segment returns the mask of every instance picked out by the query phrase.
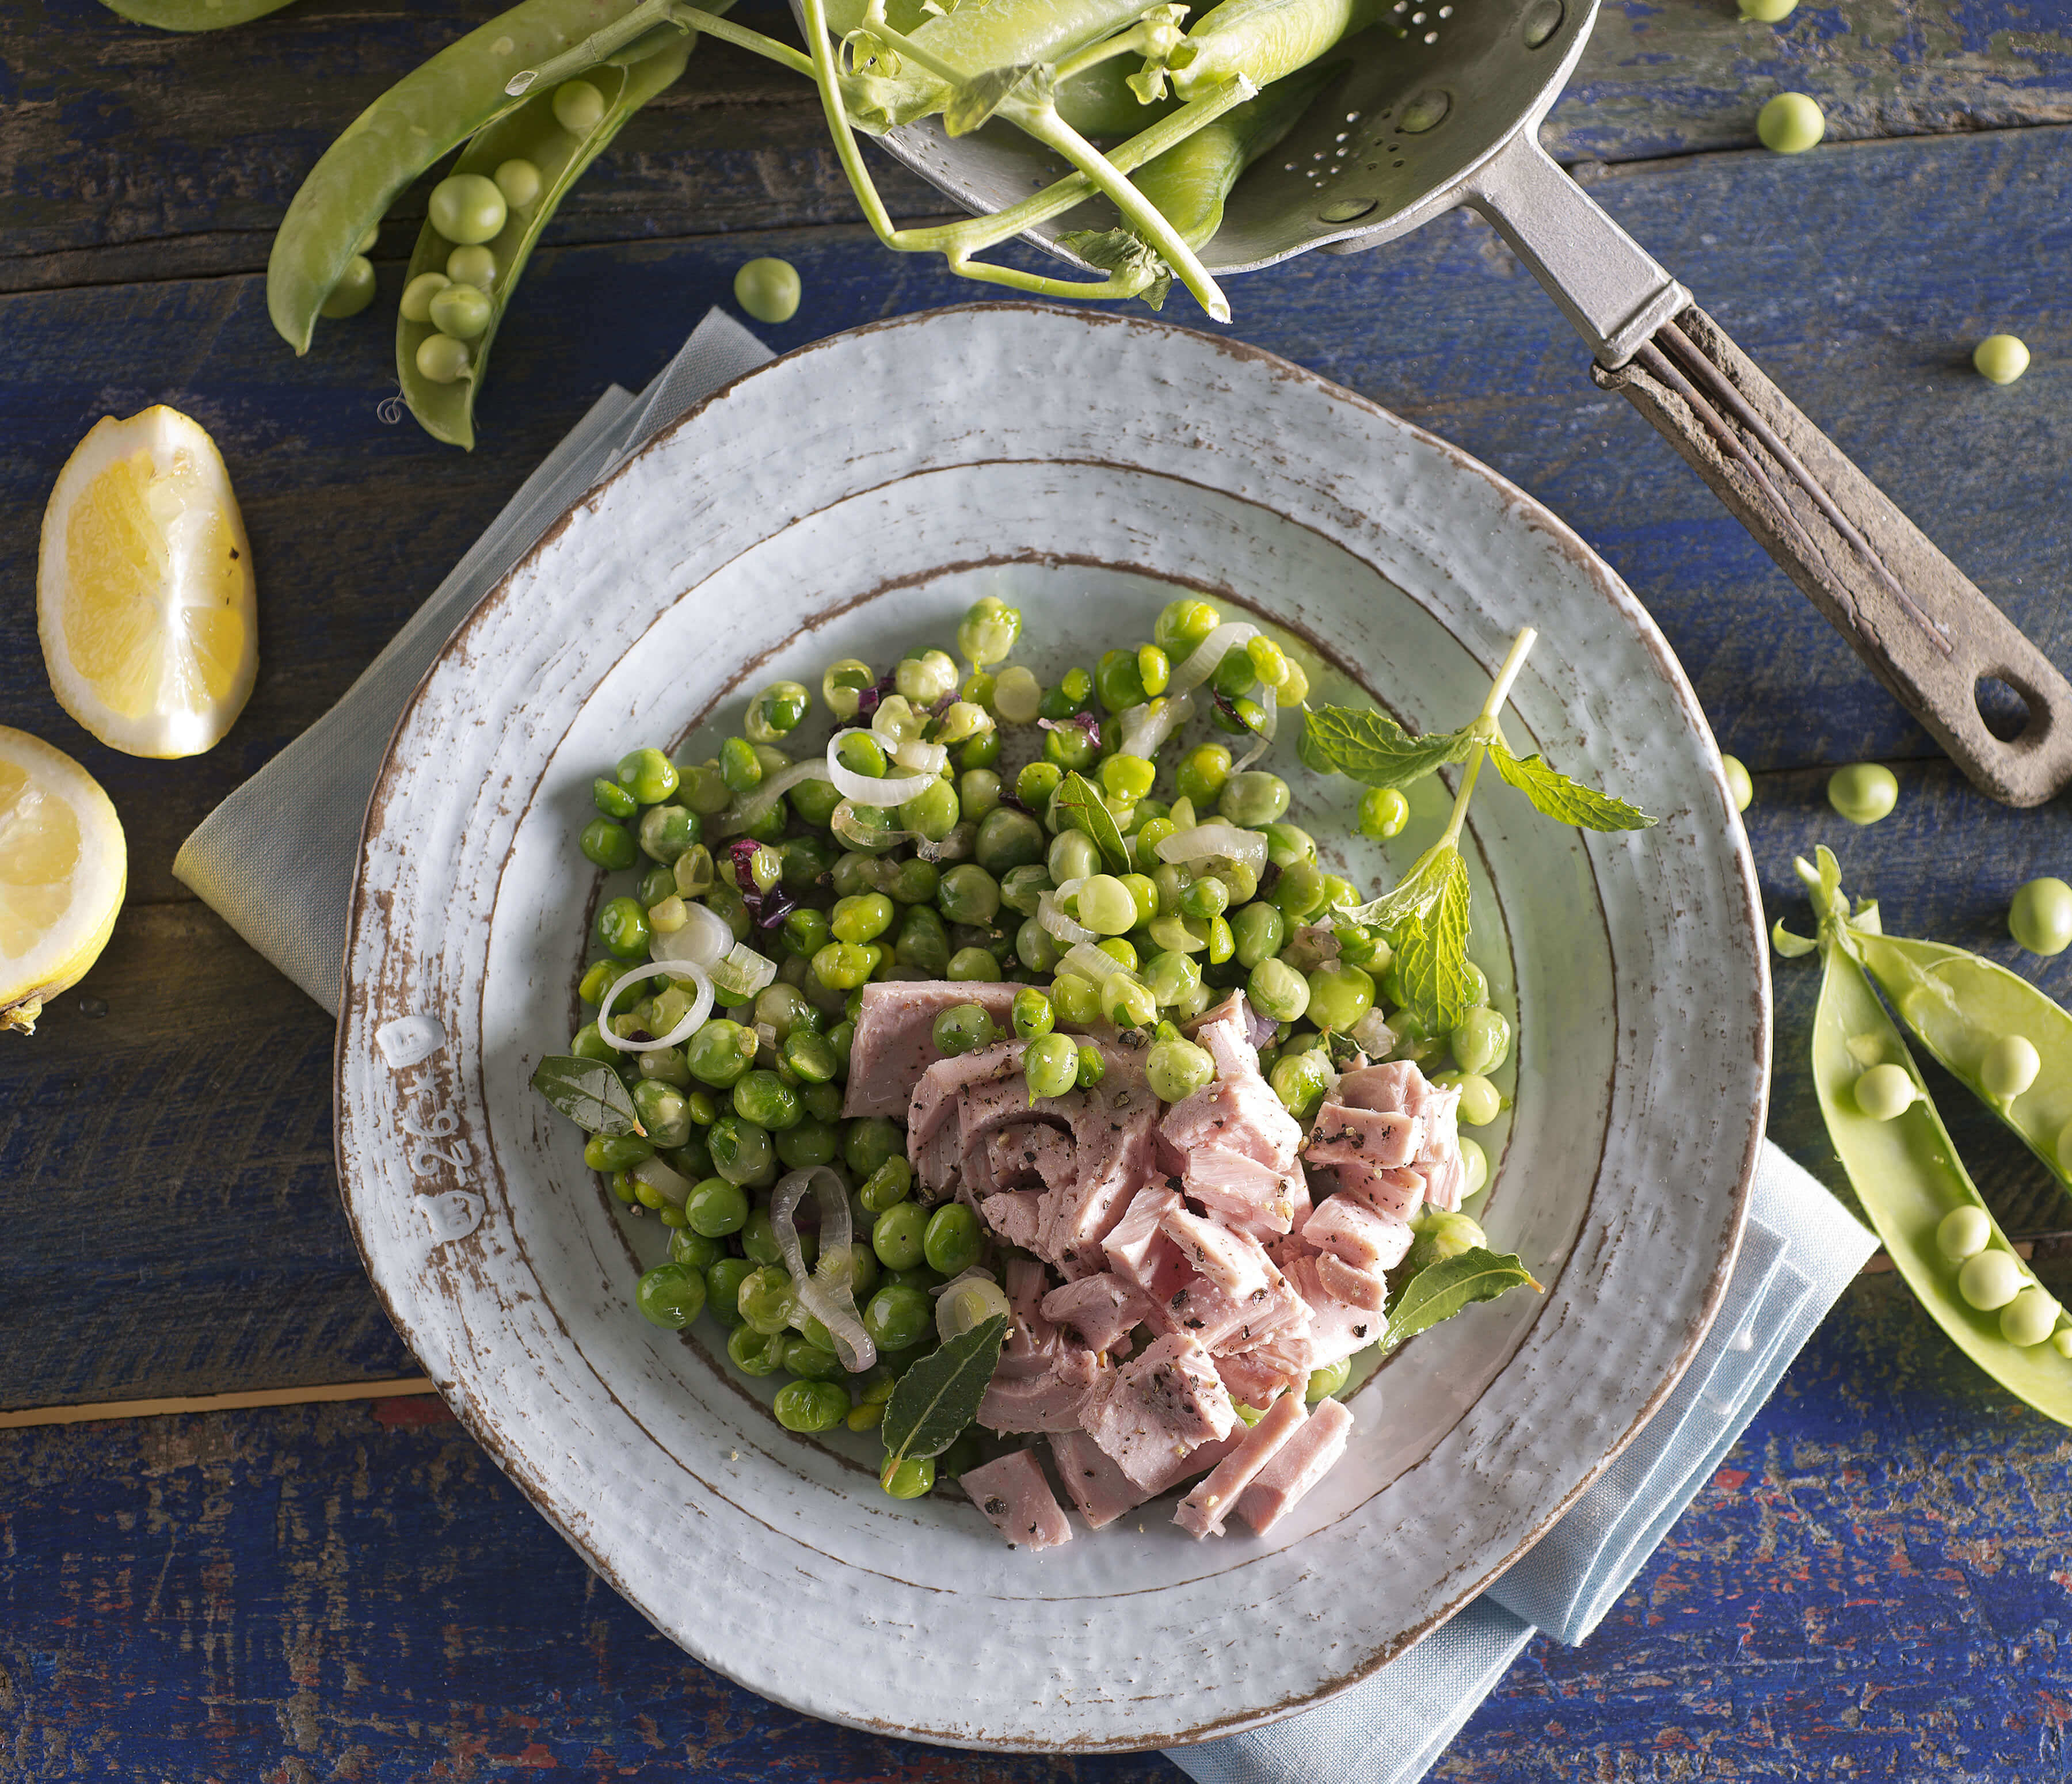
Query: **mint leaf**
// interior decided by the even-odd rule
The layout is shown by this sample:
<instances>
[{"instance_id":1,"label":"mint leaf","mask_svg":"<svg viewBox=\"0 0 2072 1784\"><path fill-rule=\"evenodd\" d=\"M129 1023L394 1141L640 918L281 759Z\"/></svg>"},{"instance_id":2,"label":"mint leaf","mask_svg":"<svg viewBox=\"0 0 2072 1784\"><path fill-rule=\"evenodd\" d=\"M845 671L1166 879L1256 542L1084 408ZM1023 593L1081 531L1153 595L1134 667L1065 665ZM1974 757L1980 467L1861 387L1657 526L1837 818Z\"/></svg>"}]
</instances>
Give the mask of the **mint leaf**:
<instances>
[{"instance_id":1,"label":"mint leaf","mask_svg":"<svg viewBox=\"0 0 2072 1784\"><path fill-rule=\"evenodd\" d=\"M1433 847L1417 860L1394 890L1363 904L1342 911L1335 920L1379 928L1392 934L1404 925L1420 923L1437 903L1457 853L1453 845L1442 843Z\"/></svg>"},{"instance_id":2,"label":"mint leaf","mask_svg":"<svg viewBox=\"0 0 2072 1784\"><path fill-rule=\"evenodd\" d=\"M1386 713L1325 705L1308 710L1299 754L1306 765L1322 771L1336 771L1375 787L1400 787L1433 772L1441 766L1464 760L1476 744L1471 730L1412 737Z\"/></svg>"},{"instance_id":3,"label":"mint leaf","mask_svg":"<svg viewBox=\"0 0 2072 1784\"><path fill-rule=\"evenodd\" d=\"M1522 759L1500 745L1492 744L1490 750L1504 780L1523 793L1539 812L1559 821L1594 831L1613 832L1651 828L1658 820L1631 805L1584 785L1552 769L1539 754Z\"/></svg>"},{"instance_id":4,"label":"mint leaf","mask_svg":"<svg viewBox=\"0 0 2072 1784\"><path fill-rule=\"evenodd\" d=\"M529 1081L557 1109L590 1133L622 1136L645 1135L628 1092L617 1071L606 1063L570 1056L550 1056L542 1059Z\"/></svg>"},{"instance_id":5,"label":"mint leaf","mask_svg":"<svg viewBox=\"0 0 2072 1784\"><path fill-rule=\"evenodd\" d=\"M914 1363L899 1380L887 1403L882 1425L888 1464L939 1456L972 1423L995 1368L1007 1329L1008 1315L997 1314L971 1330L944 1342L936 1351Z\"/></svg>"},{"instance_id":6,"label":"mint leaf","mask_svg":"<svg viewBox=\"0 0 2072 1784\"><path fill-rule=\"evenodd\" d=\"M1414 1276L1391 1309L1382 1342L1383 1351L1456 1314L1470 1305L1492 1300L1522 1284L1544 1293L1515 1254L1498 1255L1478 1247L1430 1264Z\"/></svg>"},{"instance_id":7,"label":"mint leaf","mask_svg":"<svg viewBox=\"0 0 2072 1784\"><path fill-rule=\"evenodd\" d=\"M1472 988L1466 968L1470 925L1470 890L1466 863L1456 850L1448 849L1438 892L1430 909L1419 921L1402 927L1396 945L1396 968L1405 1003L1431 1034L1448 1032L1461 1021L1472 1002Z\"/></svg>"},{"instance_id":8,"label":"mint leaf","mask_svg":"<svg viewBox=\"0 0 2072 1784\"><path fill-rule=\"evenodd\" d=\"M1054 826L1083 832L1094 842L1108 870L1118 876L1134 870L1133 853L1098 791L1084 776L1075 771L1067 774L1052 796L1047 812Z\"/></svg>"}]
</instances>

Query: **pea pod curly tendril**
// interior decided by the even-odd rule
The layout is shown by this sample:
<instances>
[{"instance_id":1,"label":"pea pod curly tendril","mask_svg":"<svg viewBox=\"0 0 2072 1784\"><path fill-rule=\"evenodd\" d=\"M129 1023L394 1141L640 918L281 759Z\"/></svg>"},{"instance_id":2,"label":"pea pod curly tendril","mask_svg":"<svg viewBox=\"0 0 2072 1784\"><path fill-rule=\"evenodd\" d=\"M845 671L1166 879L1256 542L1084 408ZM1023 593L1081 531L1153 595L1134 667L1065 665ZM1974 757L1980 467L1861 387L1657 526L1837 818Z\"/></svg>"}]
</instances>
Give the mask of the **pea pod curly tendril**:
<instances>
[{"instance_id":1,"label":"pea pod curly tendril","mask_svg":"<svg viewBox=\"0 0 2072 1784\"><path fill-rule=\"evenodd\" d=\"M1827 1131L1864 1215L1921 1303L1960 1350L2000 1384L2058 1423L2072 1424L2072 1362L2049 1343L2018 1344L2010 1339L1995 1308L1974 1305L1960 1289L1959 1263L1938 1242L1954 1215L1970 1227L1964 1264L1990 1253L2006 1258L2000 1272L2028 1276L1967 1173L1897 1025L1881 1002L1862 960L1864 943L1877 933L1863 927L1864 910L1851 912L1832 854L1823 848L1817 851L1818 865L1796 863L1815 904L1823 974L1810 1046L1815 1091ZM1889 1067L1905 1072L1915 1092L1895 1113L1873 1100L1874 1113L1860 1099L1859 1080ZM2053 1323L2062 1335L2069 1324L2061 1310Z\"/></svg>"}]
</instances>

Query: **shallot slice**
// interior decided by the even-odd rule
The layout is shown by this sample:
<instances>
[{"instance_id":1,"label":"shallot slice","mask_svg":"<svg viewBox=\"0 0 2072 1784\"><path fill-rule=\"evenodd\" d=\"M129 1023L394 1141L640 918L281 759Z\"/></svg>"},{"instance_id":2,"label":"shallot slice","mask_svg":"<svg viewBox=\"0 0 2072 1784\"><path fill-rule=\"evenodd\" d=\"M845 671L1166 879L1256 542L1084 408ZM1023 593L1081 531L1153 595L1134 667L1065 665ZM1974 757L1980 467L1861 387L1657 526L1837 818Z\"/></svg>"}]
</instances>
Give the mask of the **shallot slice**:
<instances>
[{"instance_id":1,"label":"shallot slice","mask_svg":"<svg viewBox=\"0 0 2072 1784\"><path fill-rule=\"evenodd\" d=\"M796 1170L779 1179L772 1193L770 1213L772 1230L801 1306L828 1328L845 1370L853 1374L870 1370L877 1359L875 1346L857 1314L850 1276L852 1224L847 1193L839 1176L825 1165ZM805 1269L794 1213L809 1188L814 1194L820 1211L818 1264L812 1272Z\"/></svg>"},{"instance_id":2,"label":"shallot slice","mask_svg":"<svg viewBox=\"0 0 2072 1784\"><path fill-rule=\"evenodd\" d=\"M1256 875L1265 868L1268 853L1268 839L1262 832L1240 828L1226 820L1216 819L1175 832L1157 842L1156 852L1163 861L1178 865L1222 857L1249 867Z\"/></svg>"},{"instance_id":3,"label":"shallot slice","mask_svg":"<svg viewBox=\"0 0 2072 1784\"><path fill-rule=\"evenodd\" d=\"M704 968L690 961L660 960L631 968L615 981L603 998L596 1021L597 1034L614 1050L639 1054L667 1048L680 1043L703 1025L714 1003L714 982ZM637 982L664 973L679 982L688 980L698 986L698 994L689 1013L665 1035L643 1042L627 1041L620 1038L609 1026L613 1008L622 991Z\"/></svg>"},{"instance_id":4,"label":"shallot slice","mask_svg":"<svg viewBox=\"0 0 2072 1784\"><path fill-rule=\"evenodd\" d=\"M857 804L877 808L895 807L917 796L934 783L938 775L934 772L873 777L851 770L840 761L838 747L845 732L838 732L829 740L825 755L826 774L845 797Z\"/></svg>"}]
</instances>

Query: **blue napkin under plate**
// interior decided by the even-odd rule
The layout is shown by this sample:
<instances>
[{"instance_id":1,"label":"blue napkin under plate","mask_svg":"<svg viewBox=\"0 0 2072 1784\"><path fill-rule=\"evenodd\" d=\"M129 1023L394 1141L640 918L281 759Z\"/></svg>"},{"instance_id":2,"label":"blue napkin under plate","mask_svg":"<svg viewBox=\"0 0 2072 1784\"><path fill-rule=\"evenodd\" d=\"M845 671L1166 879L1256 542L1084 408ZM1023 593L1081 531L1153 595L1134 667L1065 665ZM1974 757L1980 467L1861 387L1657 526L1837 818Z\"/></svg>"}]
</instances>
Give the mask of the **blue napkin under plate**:
<instances>
[{"instance_id":1,"label":"blue napkin under plate","mask_svg":"<svg viewBox=\"0 0 2072 1784\"><path fill-rule=\"evenodd\" d=\"M1173 1751L1168 1756L1199 1784L1410 1784L1421 1778L1539 1630L1569 1644L1583 1640L1606 1613L1742 1432L1877 1242L1823 1187L1773 1145L1763 1147L1741 1252L1709 1335L1676 1388L1641 1433L1532 1549L1481 1596L1402 1655L1325 1705L1260 1729ZM341 701L211 814L179 852L174 874L290 978L334 1015L340 1001L347 912L364 812L397 716L450 635L557 516L652 436L715 389L773 357L750 332L715 309L639 397L612 386L524 483L485 533Z\"/></svg>"}]
</instances>

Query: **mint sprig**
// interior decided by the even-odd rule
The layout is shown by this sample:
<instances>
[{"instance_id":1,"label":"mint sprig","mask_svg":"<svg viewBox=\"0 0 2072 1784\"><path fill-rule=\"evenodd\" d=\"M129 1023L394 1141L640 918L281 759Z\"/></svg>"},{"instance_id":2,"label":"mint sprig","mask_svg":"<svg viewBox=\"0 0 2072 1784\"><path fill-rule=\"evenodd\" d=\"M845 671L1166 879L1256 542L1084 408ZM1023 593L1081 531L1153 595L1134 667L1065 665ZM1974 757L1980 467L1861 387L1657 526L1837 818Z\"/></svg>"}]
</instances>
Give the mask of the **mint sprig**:
<instances>
[{"instance_id":1,"label":"mint sprig","mask_svg":"<svg viewBox=\"0 0 2072 1784\"><path fill-rule=\"evenodd\" d=\"M1311 709L1305 717L1303 755L1305 764L1321 771L1338 771L1375 787L1401 787L1445 766L1466 760L1478 743L1472 726L1454 732L1412 736L1388 714L1354 708L1325 705Z\"/></svg>"},{"instance_id":2,"label":"mint sprig","mask_svg":"<svg viewBox=\"0 0 2072 1784\"><path fill-rule=\"evenodd\" d=\"M1524 794L1539 812L1560 822L1597 832L1613 832L1651 828L1658 820L1633 805L1581 783L1553 769L1540 754L1520 758L1499 742L1489 746L1503 779Z\"/></svg>"}]
</instances>

